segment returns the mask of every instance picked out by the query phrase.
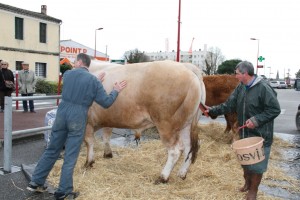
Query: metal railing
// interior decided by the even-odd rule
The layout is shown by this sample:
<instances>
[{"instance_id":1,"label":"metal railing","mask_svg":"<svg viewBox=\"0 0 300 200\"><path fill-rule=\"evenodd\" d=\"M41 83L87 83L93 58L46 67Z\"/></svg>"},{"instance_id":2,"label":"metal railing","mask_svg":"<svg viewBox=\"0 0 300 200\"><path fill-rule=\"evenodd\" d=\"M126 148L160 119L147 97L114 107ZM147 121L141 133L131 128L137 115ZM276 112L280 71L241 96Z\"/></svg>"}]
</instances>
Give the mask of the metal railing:
<instances>
[{"instance_id":1,"label":"metal railing","mask_svg":"<svg viewBox=\"0 0 300 200\"><path fill-rule=\"evenodd\" d=\"M52 96L33 96L27 97L29 96L23 97L9 97L5 96L5 100L4 121L4 158L3 162L4 164L3 169L4 173L11 173L12 169L14 166L11 165L12 151L12 136L23 134L40 132L42 131L51 130L52 126L48 126L35 128L28 129L15 131L12 131L12 110L13 112L12 105L12 101L29 100L36 100L57 99L61 99L61 95L54 95Z\"/></svg>"}]
</instances>

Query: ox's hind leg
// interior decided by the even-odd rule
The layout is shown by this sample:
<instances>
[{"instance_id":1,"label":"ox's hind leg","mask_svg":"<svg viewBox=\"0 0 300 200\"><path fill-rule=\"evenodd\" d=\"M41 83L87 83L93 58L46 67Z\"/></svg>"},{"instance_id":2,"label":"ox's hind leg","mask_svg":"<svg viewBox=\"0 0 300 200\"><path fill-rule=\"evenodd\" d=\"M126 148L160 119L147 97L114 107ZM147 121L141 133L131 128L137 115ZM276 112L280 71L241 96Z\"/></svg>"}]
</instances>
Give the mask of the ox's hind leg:
<instances>
[{"instance_id":1,"label":"ox's hind leg","mask_svg":"<svg viewBox=\"0 0 300 200\"><path fill-rule=\"evenodd\" d=\"M178 140L178 132L175 133L177 134L173 134L173 132L166 132L169 134L166 134L160 130L158 130L160 134L160 137L163 143L167 148L168 152L168 156L167 161L164 168L163 169L160 176L155 182L155 184L166 183L168 182L169 176L171 172L178 160L181 154L181 149Z\"/></svg>"},{"instance_id":2,"label":"ox's hind leg","mask_svg":"<svg viewBox=\"0 0 300 200\"><path fill-rule=\"evenodd\" d=\"M84 166L87 168L92 167L94 162L94 149L93 151L95 139L94 136L94 127L89 124L87 124L85 133L85 137L84 140L87 147L87 153L86 162Z\"/></svg>"},{"instance_id":3,"label":"ox's hind leg","mask_svg":"<svg viewBox=\"0 0 300 200\"><path fill-rule=\"evenodd\" d=\"M186 178L186 175L191 164L192 163L191 158L192 160L191 147L190 130L191 127L190 126L186 126L180 133L180 137L179 142L180 140L181 148L183 149L183 153L184 157L182 165L177 175L181 178L184 179Z\"/></svg>"},{"instance_id":4,"label":"ox's hind leg","mask_svg":"<svg viewBox=\"0 0 300 200\"><path fill-rule=\"evenodd\" d=\"M103 132L102 137L104 145L104 153L103 157L106 158L112 158L113 156L112 151L110 145L110 140L112 133L112 128L109 128L107 127L102 129Z\"/></svg>"}]
</instances>

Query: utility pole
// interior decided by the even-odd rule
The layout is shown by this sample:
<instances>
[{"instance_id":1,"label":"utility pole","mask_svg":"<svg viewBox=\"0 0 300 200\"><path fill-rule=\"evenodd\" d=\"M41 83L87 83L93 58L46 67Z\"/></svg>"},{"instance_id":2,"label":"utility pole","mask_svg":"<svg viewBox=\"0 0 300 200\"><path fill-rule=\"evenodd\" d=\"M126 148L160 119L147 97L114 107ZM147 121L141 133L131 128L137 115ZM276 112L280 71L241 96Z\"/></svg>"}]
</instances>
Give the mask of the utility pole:
<instances>
[{"instance_id":1,"label":"utility pole","mask_svg":"<svg viewBox=\"0 0 300 200\"><path fill-rule=\"evenodd\" d=\"M179 12L178 17L178 32L177 47L177 56L176 61L178 62L181 60L179 59L180 53L180 26L181 20L180 22L181 18L181 0L179 0L179 10L178 14Z\"/></svg>"}]
</instances>

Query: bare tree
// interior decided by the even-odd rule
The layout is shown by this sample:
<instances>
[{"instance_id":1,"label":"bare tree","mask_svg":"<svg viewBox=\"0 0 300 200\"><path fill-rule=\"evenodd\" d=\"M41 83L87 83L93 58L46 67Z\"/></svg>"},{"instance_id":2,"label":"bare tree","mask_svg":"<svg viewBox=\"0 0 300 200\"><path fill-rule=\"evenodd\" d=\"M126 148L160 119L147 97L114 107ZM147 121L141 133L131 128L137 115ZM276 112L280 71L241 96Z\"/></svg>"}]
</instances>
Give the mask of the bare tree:
<instances>
[{"instance_id":1,"label":"bare tree","mask_svg":"<svg viewBox=\"0 0 300 200\"><path fill-rule=\"evenodd\" d=\"M128 63L133 63L148 62L150 60L148 56L144 54L145 53L138 50L139 49L135 49L130 51L125 52L124 56Z\"/></svg>"},{"instance_id":2,"label":"bare tree","mask_svg":"<svg viewBox=\"0 0 300 200\"><path fill-rule=\"evenodd\" d=\"M206 69L203 69L204 72L208 75L216 74L217 73L217 69L220 64L224 61L224 56L222 54L221 50L217 47L210 47L207 52L206 55L205 61Z\"/></svg>"}]
</instances>

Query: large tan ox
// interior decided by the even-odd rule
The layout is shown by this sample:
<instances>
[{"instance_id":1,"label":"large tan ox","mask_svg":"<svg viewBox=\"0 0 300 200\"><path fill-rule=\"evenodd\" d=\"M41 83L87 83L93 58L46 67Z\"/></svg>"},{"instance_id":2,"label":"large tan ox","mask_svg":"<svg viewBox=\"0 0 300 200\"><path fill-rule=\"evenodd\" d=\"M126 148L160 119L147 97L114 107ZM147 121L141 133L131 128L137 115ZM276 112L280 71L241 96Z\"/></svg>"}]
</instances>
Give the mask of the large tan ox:
<instances>
[{"instance_id":1,"label":"large tan ox","mask_svg":"<svg viewBox=\"0 0 300 200\"><path fill-rule=\"evenodd\" d=\"M163 183L167 182L171 172L182 152L184 157L182 165L178 172L178 176L184 179L191 163L195 162L199 146L198 139L198 135L195 128L200 116L200 112L198 108L200 101L205 103L205 87L203 81L199 79L196 75L182 64L171 61L158 61L156 62L143 63L124 65L117 65L110 67L101 67L101 64L92 62L91 69L97 69L91 73L97 74L103 70L106 74L103 84L107 92L110 91L115 81L126 80L128 85L120 94L115 103L109 109L104 109L95 103L89 109L85 140L88 150L86 164L87 167L92 166L94 159L93 151L94 139L94 132L101 128L108 127L107 129L114 128L125 128L137 130L143 130L150 127L156 126L162 141L168 151L168 156L167 161L156 183ZM105 146L104 157L112 157L109 141L112 132L103 130L103 139ZM92 65L98 65L97 67Z\"/></svg>"},{"instance_id":2,"label":"large tan ox","mask_svg":"<svg viewBox=\"0 0 300 200\"><path fill-rule=\"evenodd\" d=\"M203 80L206 88L206 104L207 106L211 106L218 105L226 101L227 99L239 83L239 80L233 75L209 75L207 76L203 76ZM234 139L237 134L237 113L231 113L225 115L226 122L227 124L226 128L224 132L227 133L231 130L234 135L233 134Z\"/></svg>"}]
</instances>

